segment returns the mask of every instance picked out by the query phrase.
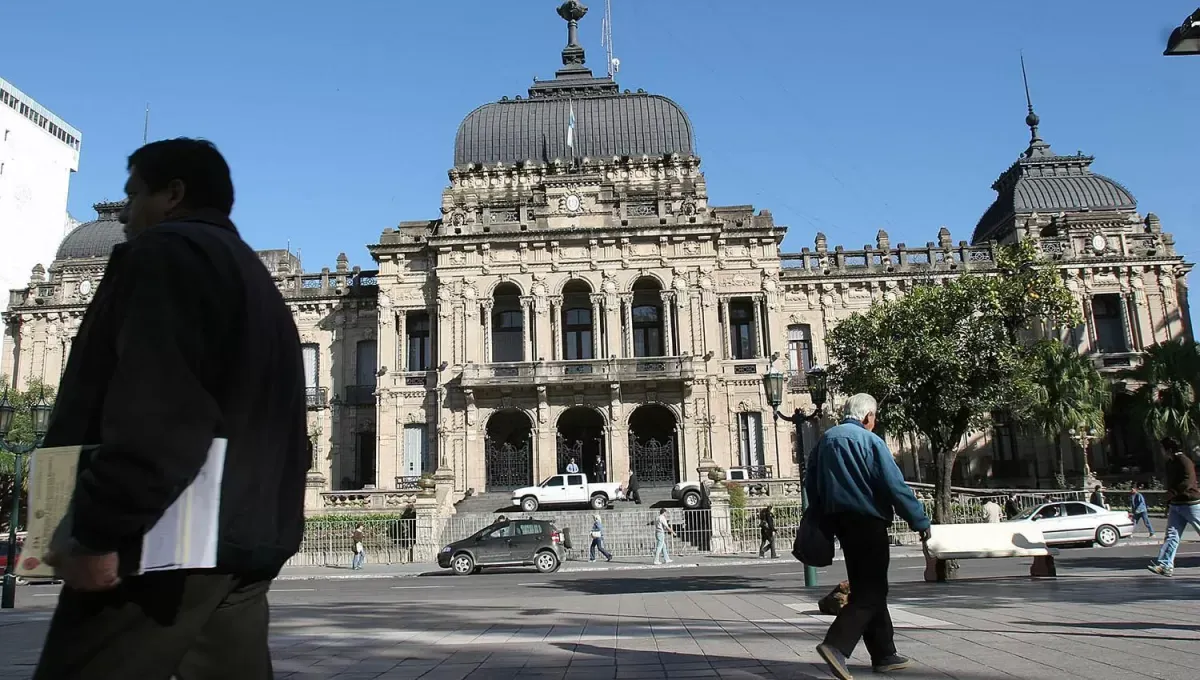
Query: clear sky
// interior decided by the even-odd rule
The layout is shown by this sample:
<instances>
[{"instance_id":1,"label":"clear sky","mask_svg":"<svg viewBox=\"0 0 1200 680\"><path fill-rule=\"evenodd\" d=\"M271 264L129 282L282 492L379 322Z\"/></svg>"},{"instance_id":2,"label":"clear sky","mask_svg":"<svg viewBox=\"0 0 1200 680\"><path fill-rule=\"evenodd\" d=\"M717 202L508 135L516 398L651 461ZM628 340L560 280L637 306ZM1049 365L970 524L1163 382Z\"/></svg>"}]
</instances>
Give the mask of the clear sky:
<instances>
[{"instance_id":1,"label":"clear sky","mask_svg":"<svg viewBox=\"0 0 1200 680\"><path fill-rule=\"evenodd\" d=\"M873 241L882 227L895 243L924 244L945 224L956 241L967 238L994 196L989 186L1028 144L1018 51L1024 50L1042 135L1058 152L1096 155L1094 170L1122 182L1138 198L1141 210L1156 212L1190 261L1200 258L1200 176L1195 135L1200 107L1200 57L1161 57L1167 36L1199 0L1124 0L848 2L741 0L613 0L615 53L621 60L620 86L672 96L691 115L713 205L754 203L790 228L785 251L812 245L816 230L851 249ZM84 132L81 168L72 181L70 210L78 219L93 219L92 203L122 196L125 158L142 140L144 106L151 104L150 137L199 136L213 140L230 160L238 193L234 218L255 248L300 248L307 271L333 265L339 251L366 269L372 265L364 246L398 221L437 217L458 122L478 104L524 93L534 76L552 77L566 36L554 0L416 0L267 1L56 0L5 4L1 11L0 74ZM594 0L580 30L590 66L602 72L601 0Z\"/></svg>"}]
</instances>

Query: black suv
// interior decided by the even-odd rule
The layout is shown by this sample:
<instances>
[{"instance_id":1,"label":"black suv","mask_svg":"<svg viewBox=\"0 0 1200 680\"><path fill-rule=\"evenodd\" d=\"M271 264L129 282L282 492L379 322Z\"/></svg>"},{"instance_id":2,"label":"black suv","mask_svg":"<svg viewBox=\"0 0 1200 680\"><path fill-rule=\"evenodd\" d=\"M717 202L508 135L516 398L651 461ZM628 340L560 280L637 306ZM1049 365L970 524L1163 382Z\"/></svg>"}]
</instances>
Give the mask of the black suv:
<instances>
[{"instance_id":1,"label":"black suv","mask_svg":"<svg viewBox=\"0 0 1200 680\"><path fill-rule=\"evenodd\" d=\"M466 538L447 545L439 552L437 560L440 568L451 568L456 575L467 575L478 572L484 567L511 566L534 566L540 573L551 573L557 571L565 558L565 550L571 548L569 532L559 530L552 522L532 519L501 520Z\"/></svg>"}]
</instances>

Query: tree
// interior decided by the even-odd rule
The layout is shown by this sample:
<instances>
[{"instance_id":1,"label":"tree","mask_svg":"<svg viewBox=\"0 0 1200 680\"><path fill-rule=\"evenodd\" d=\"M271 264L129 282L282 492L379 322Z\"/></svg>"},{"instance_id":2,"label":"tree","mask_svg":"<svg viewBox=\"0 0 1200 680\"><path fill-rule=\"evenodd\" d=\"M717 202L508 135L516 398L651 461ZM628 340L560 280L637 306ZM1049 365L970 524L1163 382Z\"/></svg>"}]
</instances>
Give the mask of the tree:
<instances>
[{"instance_id":1,"label":"tree","mask_svg":"<svg viewBox=\"0 0 1200 680\"><path fill-rule=\"evenodd\" d=\"M1020 417L1032 402L1035 389L1029 344L1021 336L1033 327L1034 320L1052 329L1077 323L1077 307L1058 274L1046 266L1032 242L1000 248L996 276L966 275L941 283L919 285L899 300L877 302L864 313L856 314L836 325L828 338L831 383L843 394L868 392L878 399L880 425L889 435L918 434L928 441L935 466L935 522L952 523L950 486L958 448L966 435L987 425L993 411L1007 410Z\"/></svg>"},{"instance_id":2,"label":"tree","mask_svg":"<svg viewBox=\"0 0 1200 680\"><path fill-rule=\"evenodd\" d=\"M1101 430L1104 426L1104 413L1111 401L1112 391L1110 383L1102 376L1088 357L1080 355L1076 350L1056 340L1044 340L1034 345L1031 352L1033 368L1036 372L1033 400L1025 420L1036 425L1050 438L1056 441L1056 482L1060 488L1065 488L1064 445L1061 435L1065 429L1088 429Z\"/></svg>"},{"instance_id":3,"label":"tree","mask_svg":"<svg viewBox=\"0 0 1200 680\"><path fill-rule=\"evenodd\" d=\"M1125 373L1126 380L1140 385L1135 389L1134 398L1140 417L1149 433L1155 437L1173 436L1182 441L1195 440L1200 434L1200 345L1193 340L1182 337L1147 348L1141 364Z\"/></svg>"}]
</instances>

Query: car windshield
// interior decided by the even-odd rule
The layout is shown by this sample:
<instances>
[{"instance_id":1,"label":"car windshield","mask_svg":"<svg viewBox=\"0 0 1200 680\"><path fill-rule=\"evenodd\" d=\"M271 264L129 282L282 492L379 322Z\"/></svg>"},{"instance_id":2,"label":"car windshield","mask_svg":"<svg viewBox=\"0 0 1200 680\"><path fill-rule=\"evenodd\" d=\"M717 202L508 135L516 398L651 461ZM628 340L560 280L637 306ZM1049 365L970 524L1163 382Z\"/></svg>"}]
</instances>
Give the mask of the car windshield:
<instances>
[{"instance_id":1,"label":"car windshield","mask_svg":"<svg viewBox=\"0 0 1200 680\"><path fill-rule=\"evenodd\" d=\"M1011 519L1016 520L1023 520L1031 518L1034 514L1044 506L1034 506L1023 511Z\"/></svg>"}]
</instances>

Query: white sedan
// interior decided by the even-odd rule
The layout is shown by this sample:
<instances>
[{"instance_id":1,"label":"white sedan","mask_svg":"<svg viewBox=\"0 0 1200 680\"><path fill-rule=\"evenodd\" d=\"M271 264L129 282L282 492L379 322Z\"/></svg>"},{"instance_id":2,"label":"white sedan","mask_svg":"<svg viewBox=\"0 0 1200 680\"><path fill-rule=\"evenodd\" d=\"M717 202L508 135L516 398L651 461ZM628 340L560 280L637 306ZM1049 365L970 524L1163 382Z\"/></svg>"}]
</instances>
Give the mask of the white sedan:
<instances>
[{"instance_id":1,"label":"white sedan","mask_svg":"<svg viewBox=\"0 0 1200 680\"><path fill-rule=\"evenodd\" d=\"M1128 513L1123 511L1111 511L1105 508L1080 501L1066 501L1041 504L1030 508L1008 522L1035 522L1047 545L1082 544L1112 547L1121 539L1132 537L1134 524Z\"/></svg>"}]
</instances>

